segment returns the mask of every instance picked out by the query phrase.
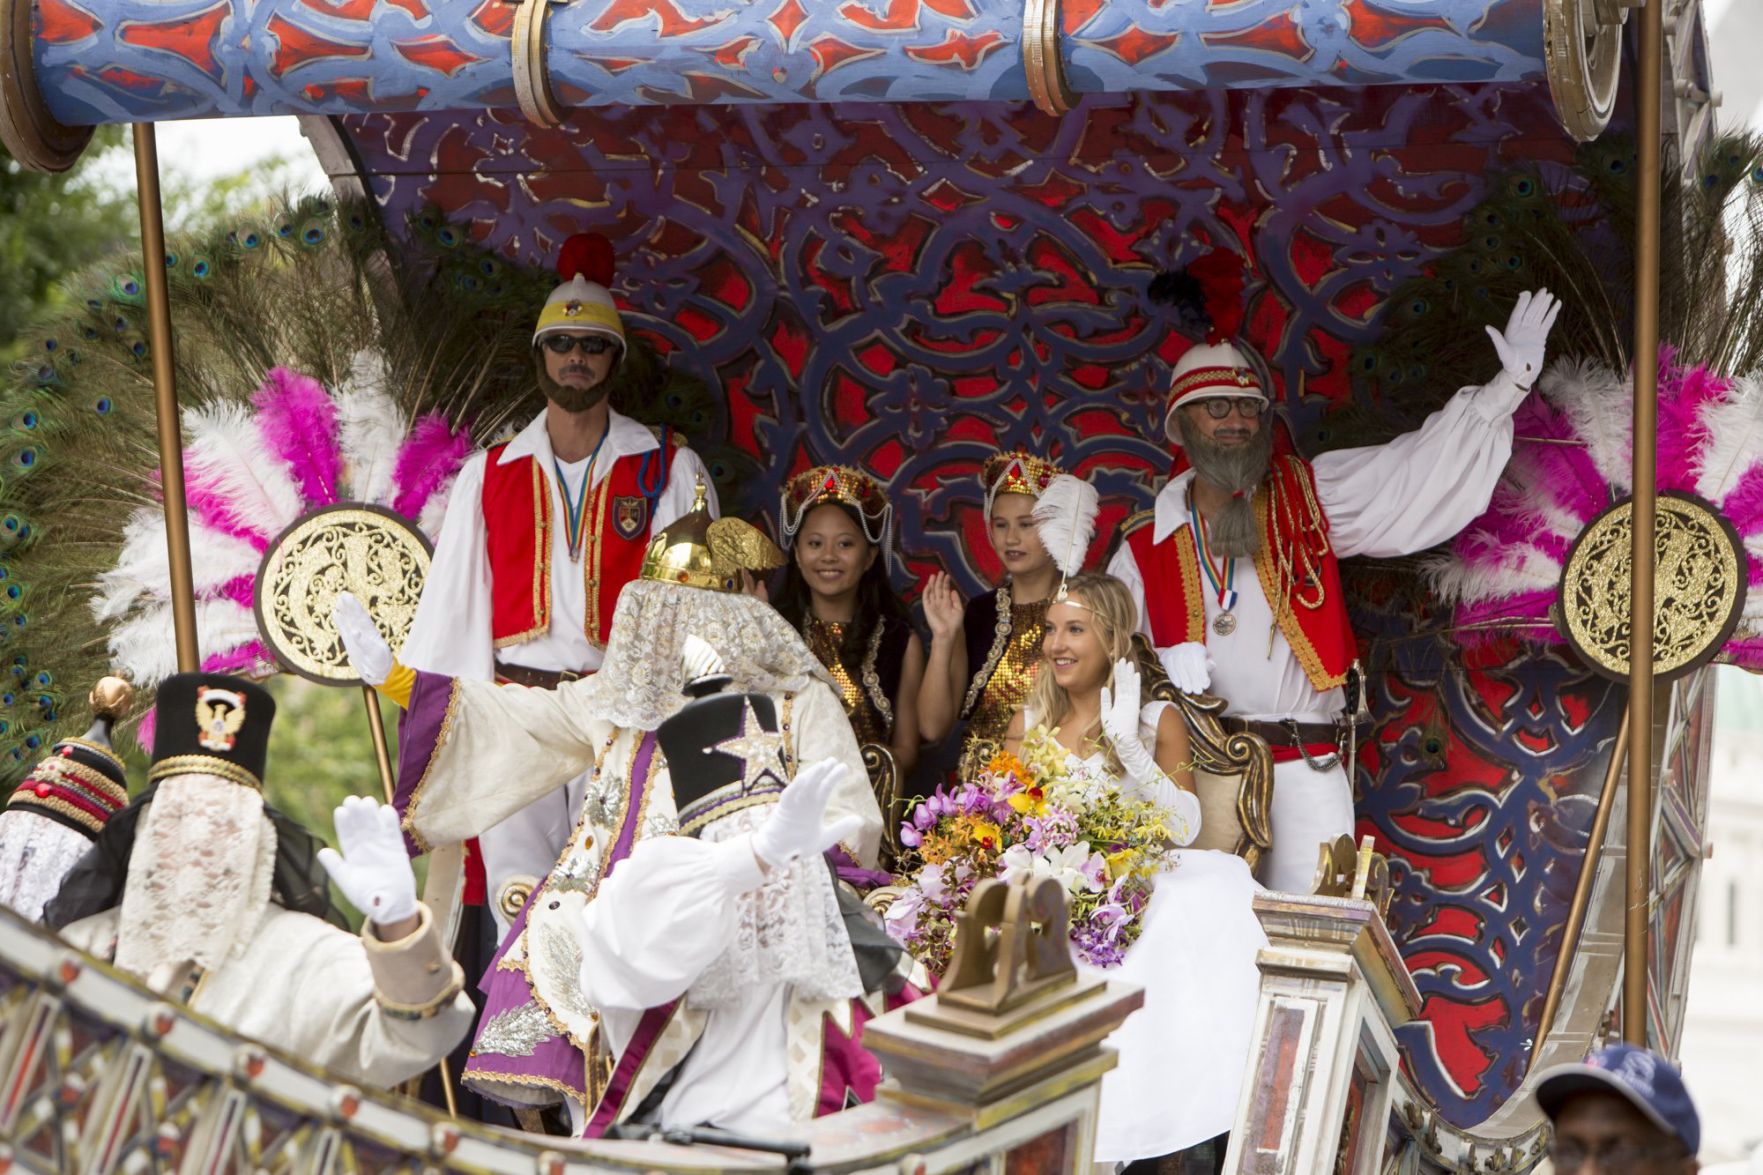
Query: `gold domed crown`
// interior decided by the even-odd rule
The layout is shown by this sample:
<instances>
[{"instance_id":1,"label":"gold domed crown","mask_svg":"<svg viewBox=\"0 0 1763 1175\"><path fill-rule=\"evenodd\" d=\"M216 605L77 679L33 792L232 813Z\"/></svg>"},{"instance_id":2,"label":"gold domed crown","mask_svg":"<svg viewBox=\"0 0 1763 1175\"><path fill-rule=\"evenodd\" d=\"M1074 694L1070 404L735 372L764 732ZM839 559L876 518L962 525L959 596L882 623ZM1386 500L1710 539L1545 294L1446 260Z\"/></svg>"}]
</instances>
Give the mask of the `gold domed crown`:
<instances>
[{"instance_id":1,"label":"gold domed crown","mask_svg":"<svg viewBox=\"0 0 1763 1175\"><path fill-rule=\"evenodd\" d=\"M892 508L880 483L858 469L845 466L817 466L794 476L786 484L783 495L781 518L783 535L792 540L813 507L829 503L841 503L857 513L865 536L872 544L884 546L891 526Z\"/></svg>"},{"instance_id":2,"label":"gold domed crown","mask_svg":"<svg viewBox=\"0 0 1763 1175\"><path fill-rule=\"evenodd\" d=\"M649 544L639 573L641 579L725 592L736 592L743 588L741 572L760 572L784 565L785 555L761 531L741 519L712 519L707 507L705 485L699 481L691 510L664 528Z\"/></svg>"}]
</instances>

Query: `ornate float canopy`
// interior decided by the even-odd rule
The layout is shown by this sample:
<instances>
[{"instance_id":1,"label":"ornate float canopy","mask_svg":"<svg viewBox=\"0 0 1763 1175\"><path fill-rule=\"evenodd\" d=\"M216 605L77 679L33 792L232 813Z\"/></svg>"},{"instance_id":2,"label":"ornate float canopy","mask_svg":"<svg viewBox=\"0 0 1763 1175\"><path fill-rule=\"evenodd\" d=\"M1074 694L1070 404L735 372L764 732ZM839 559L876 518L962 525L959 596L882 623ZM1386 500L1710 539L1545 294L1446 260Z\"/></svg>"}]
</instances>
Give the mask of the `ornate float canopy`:
<instances>
[{"instance_id":1,"label":"ornate float canopy","mask_svg":"<svg viewBox=\"0 0 1763 1175\"><path fill-rule=\"evenodd\" d=\"M984 536L982 462L1000 446L1030 448L1090 477L1104 499L1098 535L1146 504L1168 465L1159 392L1185 344L1147 293L1154 275L1221 247L1254 259L1245 336L1266 359L1270 394L1302 440L1314 439L1337 404L1382 411L1439 393L1440 366L1407 356L1368 392L1354 367L1388 333L1486 308L1489 282L1468 281L1461 299L1393 299L1453 254L1522 282L1530 272L1495 218L1624 178L1635 166L1618 100L1627 0L1025 0L760 0L750 5L687 0L0 0L0 134L17 159L51 170L77 159L92 124L297 113L339 192L371 201L399 249L472 243L510 264L542 266L573 231L604 231L619 257L614 292L631 329L707 395L667 404L748 513L771 512L792 469L847 463L887 482L899 537L893 571L901 587L946 567L971 594L996 573ZM1359 750L1360 822L1390 854L1390 925L1423 1005L1401 1034L1417 1139L1508 1115L1540 1024L1568 971L1556 966L1622 713L1622 691L1568 653L1512 648L1466 652L1442 637L1449 610L1385 582L1353 583L1375 725ZM1660 758L1680 835L1659 847L1658 989L1680 973L1710 695L1693 676L1674 684ZM1687 161L1711 132L1713 108L1699 4L1667 3L1665 132ZM1576 972L1562 1020L1583 1045L1602 1013L1597 978ZM1594 906L1584 923L1608 947L1608 911ZM1678 1013L1661 1011L1657 1039L1670 1042Z\"/></svg>"},{"instance_id":2,"label":"ornate float canopy","mask_svg":"<svg viewBox=\"0 0 1763 1175\"><path fill-rule=\"evenodd\" d=\"M1031 101L1048 113L1063 113L1084 95L1242 89L1445 84L1531 86L1546 91L1554 121L1575 139L1594 138L1614 110L1628 0L1248 1L1229 4L1167 4L1144 0L860 0L835 5L782 0L716 7L683 0L486 0L453 4L406 0L6 0L0 4L0 55L6 63L0 129L9 151L32 166L55 169L77 157L87 127L102 123L277 114L348 115L518 109L538 125L558 125L571 109L655 105Z\"/></svg>"}]
</instances>

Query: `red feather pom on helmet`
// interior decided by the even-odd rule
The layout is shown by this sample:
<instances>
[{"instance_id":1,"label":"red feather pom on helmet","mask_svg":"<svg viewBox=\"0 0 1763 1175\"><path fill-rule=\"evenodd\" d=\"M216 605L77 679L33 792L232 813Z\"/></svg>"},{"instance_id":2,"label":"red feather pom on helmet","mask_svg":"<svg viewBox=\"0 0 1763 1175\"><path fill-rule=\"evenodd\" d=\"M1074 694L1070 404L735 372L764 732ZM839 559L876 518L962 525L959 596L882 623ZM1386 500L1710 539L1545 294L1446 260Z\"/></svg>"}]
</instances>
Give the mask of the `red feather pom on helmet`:
<instances>
[{"instance_id":1,"label":"red feather pom on helmet","mask_svg":"<svg viewBox=\"0 0 1763 1175\"><path fill-rule=\"evenodd\" d=\"M577 276L604 287L610 287L614 277L614 253L609 238L598 232L577 233L566 239L559 252L557 270L560 281L567 282Z\"/></svg>"},{"instance_id":2,"label":"red feather pom on helmet","mask_svg":"<svg viewBox=\"0 0 1763 1175\"><path fill-rule=\"evenodd\" d=\"M1197 281L1202 292L1204 309L1210 324L1204 341L1213 344L1233 341L1241 332L1245 314L1246 269L1242 258L1234 251L1215 247L1212 251L1190 263L1186 268L1189 275Z\"/></svg>"}]
</instances>

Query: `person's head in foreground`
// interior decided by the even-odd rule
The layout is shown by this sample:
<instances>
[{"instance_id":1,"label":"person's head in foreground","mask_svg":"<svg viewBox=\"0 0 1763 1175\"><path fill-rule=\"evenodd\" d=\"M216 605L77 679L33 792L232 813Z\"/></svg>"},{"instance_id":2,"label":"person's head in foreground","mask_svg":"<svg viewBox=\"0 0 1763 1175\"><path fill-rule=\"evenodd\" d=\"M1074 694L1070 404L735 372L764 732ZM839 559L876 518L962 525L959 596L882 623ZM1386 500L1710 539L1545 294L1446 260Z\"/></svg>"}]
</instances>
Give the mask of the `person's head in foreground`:
<instances>
[{"instance_id":1,"label":"person's head in foreground","mask_svg":"<svg viewBox=\"0 0 1763 1175\"><path fill-rule=\"evenodd\" d=\"M1538 1103L1555 1128L1551 1154L1554 1171L1561 1175L1688 1175L1699 1170L1700 1122L1677 1067L1664 1057L1633 1045L1617 1044L1595 1052L1582 1063L1559 1065L1542 1074L1534 1092Z\"/></svg>"}]
</instances>

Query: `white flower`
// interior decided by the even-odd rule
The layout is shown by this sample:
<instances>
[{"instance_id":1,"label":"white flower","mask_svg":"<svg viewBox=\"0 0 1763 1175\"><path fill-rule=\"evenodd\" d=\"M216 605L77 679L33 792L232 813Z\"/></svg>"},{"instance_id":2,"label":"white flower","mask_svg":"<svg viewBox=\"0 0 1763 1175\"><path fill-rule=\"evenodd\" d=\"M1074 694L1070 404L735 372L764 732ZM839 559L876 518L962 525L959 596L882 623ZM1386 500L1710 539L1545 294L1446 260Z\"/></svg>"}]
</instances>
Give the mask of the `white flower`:
<instances>
[{"instance_id":1,"label":"white flower","mask_svg":"<svg viewBox=\"0 0 1763 1175\"><path fill-rule=\"evenodd\" d=\"M1051 875L1059 879L1068 892L1074 893L1080 891L1099 892L1101 887L1093 880L1094 869L1090 867L1091 857L1090 846L1086 840L1072 845L1051 850L1048 854L1048 863Z\"/></svg>"},{"instance_id":2,"label":"white flower","mask_svg":"<svg viewBox=\"0 0 1763 1175\"><path fill-rule=\"evenodd\" d=\"M1068 893L1084 890L1094 892L1098 889L1085 867L1091 856L1089 842L1079 842L1073 845L1053 849L1045 854L1035 854L1023 845L1012 846L1001 858L1002 871L1000 875L1006 882L1029 881L1044 877L1056 878Z\"/></svg>"},{"instance_id":3,"label":"white flower","mask_svg":"<svg viewBox=\"0 0 1763 1175\"><path fill-rule=\"evenodd\" d=\"M948 896L947 882L942 865L925 865L920 869L915 878L916 886L926 900L936 903L942 903Z\"/></svg>"},{"instance_id":4,"label":"white flower","mask_svg":"<svg viewBox=\"0 0 1763 1175\"><path fill-rule=\"evenodd\" d=\"M888 908L884 915L885 928L891 937L902 941L911 936L917 928L918 918L921 908L925 903L925 895L915 886L898 895Z\"/></svg>"}]
</instances>

